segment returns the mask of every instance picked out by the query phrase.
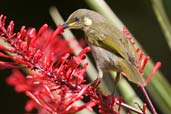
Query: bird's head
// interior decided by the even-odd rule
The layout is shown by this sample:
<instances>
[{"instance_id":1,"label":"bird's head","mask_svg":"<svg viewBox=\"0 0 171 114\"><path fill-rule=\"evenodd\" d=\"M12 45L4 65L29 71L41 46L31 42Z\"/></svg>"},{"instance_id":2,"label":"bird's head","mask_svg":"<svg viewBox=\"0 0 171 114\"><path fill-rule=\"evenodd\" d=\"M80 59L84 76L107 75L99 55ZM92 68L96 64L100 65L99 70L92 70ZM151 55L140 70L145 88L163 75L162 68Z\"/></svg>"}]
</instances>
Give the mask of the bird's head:
<instances>
[{"instance_id":1,"label":"bird's head","mask_svg":"<svg viewBox=\"0 0 171 114\"><path fill-rule=\"evenodd\" d=\"M82 29L95 25L97 23L104 22L105 18L103 16L96 12L91 10L85 9L79 9L75 11L69 16L69 17L65 23L63 25L64 30L66 28L76 29L80 29L84 30Z\"/></svg>"}]
</instances>

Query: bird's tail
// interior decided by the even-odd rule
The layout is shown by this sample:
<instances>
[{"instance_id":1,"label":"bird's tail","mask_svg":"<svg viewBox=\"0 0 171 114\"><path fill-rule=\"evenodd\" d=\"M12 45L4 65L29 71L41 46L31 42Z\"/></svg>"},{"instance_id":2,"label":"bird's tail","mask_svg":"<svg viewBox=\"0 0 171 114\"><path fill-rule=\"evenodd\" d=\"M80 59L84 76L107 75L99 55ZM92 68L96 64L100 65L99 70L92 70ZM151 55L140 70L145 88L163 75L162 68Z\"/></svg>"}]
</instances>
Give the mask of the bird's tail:
<instances>
[{"instance_id":1,"label":"bird's tail","mask_svg":"<svg viewBox=\"0 0 171 114\"><path fill-rule=\"evenodd\" d=\"M140 73L137 68L133 65L127 60L124 59L124 60L119 61L119 64L122 70L126 75L126 76L128 79L128 80L133 82L139 85L141 85L145 86L146 84L145 80L144 82L143 74Z\"/></svg>"}]
</instances>

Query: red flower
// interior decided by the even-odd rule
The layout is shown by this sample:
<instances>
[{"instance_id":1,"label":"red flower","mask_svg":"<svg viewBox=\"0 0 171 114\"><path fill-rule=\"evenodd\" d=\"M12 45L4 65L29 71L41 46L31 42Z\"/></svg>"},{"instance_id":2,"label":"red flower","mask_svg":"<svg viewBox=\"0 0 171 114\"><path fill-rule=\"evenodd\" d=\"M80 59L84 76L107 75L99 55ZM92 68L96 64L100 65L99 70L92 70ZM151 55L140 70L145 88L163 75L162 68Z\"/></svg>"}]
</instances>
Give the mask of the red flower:
<instances>
[{"instance_id":1,"label":"red flower","mask_svg":"<svg viewBox=\"0 0 171 114\"><path fill-rule=\"evenodd\" d=\"M25 92L26 95L32 99L27 102L25 107L26 111L30 111L34 108L38 109L39 113L42 114L52 113L53 114L73 114L81 110L86 108L92 110L93 106L97 105L100 113L105 114L119 114L120 112L121 106L129 109L138 113L145 113L146 107L144 105L143 112L130 107L122 103L122 100L116 97L111 95L105 96L103 93L97 94L97 89L99 84L99 80L89 84L85 84L86 81L85 78L86 69L88 64L84 62L85 54L90 51L89 47L84 48L78 55L72 56L72 49L68 47L68 42L58 36L64 31L60 24L55 31L49 28L47 24L43 25L37 32L35 28L25 29L25 26L21 27L20 32L14 33L14 23L12 20L9 24L6 29L5 25L6 17L2 15L0 17L0 39L3 39L8 45L0 45L0 57L3 57L12 60L12 62L4 61L0 61L0 69L9 68L14 68L12 73L7 80L7 83L14 86L17 92ZM143 54L140 53L139 62L143 63L139 67L139 71L142 72L149 58L147 57L143 58ZM74 103L84 99L86 95L90 100L83 104L79 105L79 106ZM146 78L148 83L152 76L159 67L161 63L158 63L150 75L150 78ZM26 76L18 70L20 68L25 68L27 72ZM116 105L120 106L116 109Z\"/></svg>"},{"instance_id":2,"label":"red flower","mask_svg":"<svg viewBox=\"0 0 171 114\"><path fill-rule=\"evenodd\" d=\"M140 65L138 66L137 67L140 73L144 73L144 69L148 62L150 58L149 56L144 56L144 52L140 50L142 49L138 48L137 47L136 52L137 52L139 56L137 62L139 62ZM161 62L157 62L154 67L153 69L147 78L146 81L147 85L149 83L151 79L161 66ZM132 36L129 32L127 28L124 28L123 31L124 35L128 38L133 45L137 44L135 43L137 42L133 41ZM124 72L123 74L125 75Z\"/></svg>"},{"instance_id":3,"label":"red flower","mask_svg":"<svg viewBox=\"0 0 171 114\"><path fill-rule=\"evenodd\" d=\"M71 56L72 50L68 47L68 43L66 41L59 37L59 34L63 32L63 28L59 25L55 31L49 28L47 24L43 25L38 32L33 28L26 30L24 26L20 28L22 29L17 33L13 33L14 24L12 20L6 29L5 27L5 22L6 18L2 14L0 17L0 35L3 40L8 43L9 46L5 46L1 45L0 48L1 50L9 52L15 56L4 53L0 53L0 56L11 59L15 62L0 62L1 68L30 68L26 77L18 70L13 70L12 74L7 80L8 84L15 86L15 90L18 92L25 92L27 96L29 96L32 100L28 101L26 106L26 110L29 111L34 108L41 109L41 113L45 113L45 112L65 114L74 113L81 110L85 108L90 108L95 105L92 101L86 103L80 106L75 106L74 104L75 102L83 99L83 95L87 93L88 85L83 84L86 70L87 66L87 63L83 64L83 68L81 65L85 57L84 54L91 50L89 47L84 49L76 56Z\"/></svg>"}]
</instances>

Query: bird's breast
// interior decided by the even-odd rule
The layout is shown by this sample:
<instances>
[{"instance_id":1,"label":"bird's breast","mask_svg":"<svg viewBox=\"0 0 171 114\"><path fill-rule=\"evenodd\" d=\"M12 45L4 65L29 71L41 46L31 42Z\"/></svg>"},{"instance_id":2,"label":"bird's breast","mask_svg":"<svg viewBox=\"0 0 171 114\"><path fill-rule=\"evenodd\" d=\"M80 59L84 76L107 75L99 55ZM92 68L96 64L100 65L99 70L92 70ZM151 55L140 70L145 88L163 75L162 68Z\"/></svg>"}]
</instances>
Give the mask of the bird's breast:
<instances>
[{"instance_id":1,"label":"bird's breast","mask_svg":"<svg viewBox=\"0 0 171 114\"><path fill-rule=\"evenodd\" d=\"M121 58L114 54L109 51L106 50L100 47L94 46L95 45L90 45L90 46L92 49L92 54L96 63L96 65L102 69L103 71L106 70L110 70L121 71L121 69L118 64L118 61L122 60Z\"/></svg>"}]
</instances>

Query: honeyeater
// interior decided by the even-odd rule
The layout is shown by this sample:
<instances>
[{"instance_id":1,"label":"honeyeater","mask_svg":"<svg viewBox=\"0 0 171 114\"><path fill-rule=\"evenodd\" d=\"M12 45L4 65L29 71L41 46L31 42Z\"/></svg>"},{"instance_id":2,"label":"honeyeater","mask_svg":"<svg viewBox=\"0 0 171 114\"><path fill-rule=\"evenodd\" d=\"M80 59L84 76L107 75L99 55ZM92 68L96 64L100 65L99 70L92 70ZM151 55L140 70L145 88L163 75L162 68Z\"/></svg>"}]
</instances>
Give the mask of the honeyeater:
<instances>
[{"instance_id":1,"label":"honeyeater","mask_svg":"<svg viewBox=\"0 0 171 114\"><path fill-rule=\"evenodd\" d=\"M71 14L67 20L63 25L63 28L78 29L80 29L84 32L86 37L86 41L88 44L92 49L92 54L96 63L99 74L98 74L101 79L103 75L103 71L106 71L113 70L119 73L123 72L125 73L128 80L138 85L142 85L145 86L146 84L143 78L143 73L139 72L138 68L137 68L140 64L137 60L137 54L135 49L133 45L123 33L123 32L119 30L116 26L113 25L106 19L100 14L94 11L86 9L78 9Z\"/></svg>"}]
</instances>

